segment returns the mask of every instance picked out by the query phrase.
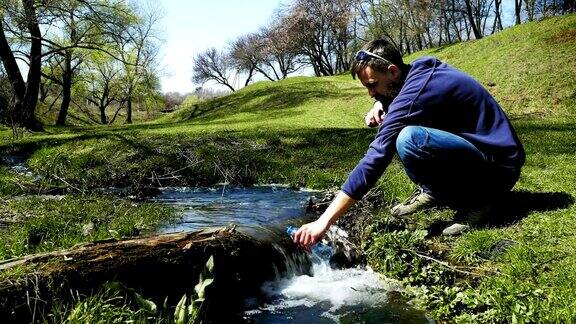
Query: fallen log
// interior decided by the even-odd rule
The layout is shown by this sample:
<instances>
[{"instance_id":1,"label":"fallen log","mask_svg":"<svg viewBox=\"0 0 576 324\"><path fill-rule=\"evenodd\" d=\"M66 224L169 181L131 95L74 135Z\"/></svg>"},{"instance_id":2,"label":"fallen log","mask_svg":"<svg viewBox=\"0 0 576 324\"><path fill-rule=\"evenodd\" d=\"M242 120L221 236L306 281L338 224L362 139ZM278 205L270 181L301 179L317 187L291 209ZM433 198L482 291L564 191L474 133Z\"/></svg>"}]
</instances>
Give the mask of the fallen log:
<instances>
[{"instance_id":1,"label":"fallen log","mask_svg":"<svg viewBox=\"0 0 576 324\"><path fill-rule=\"evenodd\" d=\"M162 303L167 297L169 301L177 302L183 294L191 292L209 256L214 256L214 291L223 293L215 293L211 305L210 317L217 322L230 321L241 307L243 296L257 293L262 282L272 279L279 271L286 271L285 253L269 240L254 238L238 231L233 227L217 229L160 235L133 239L100 241L80 245L68 250L27 256L0 262L0 274L3 279L0 283L0 318L15 322L29 322L38 318L57 301L61 302L71 296L70 292L89 293L108 281L118 281L141 292L146 297ZM286 240L287 249L295 248ZM225 305L226 311L221 310Z\"/></svg>"}]
</instances>

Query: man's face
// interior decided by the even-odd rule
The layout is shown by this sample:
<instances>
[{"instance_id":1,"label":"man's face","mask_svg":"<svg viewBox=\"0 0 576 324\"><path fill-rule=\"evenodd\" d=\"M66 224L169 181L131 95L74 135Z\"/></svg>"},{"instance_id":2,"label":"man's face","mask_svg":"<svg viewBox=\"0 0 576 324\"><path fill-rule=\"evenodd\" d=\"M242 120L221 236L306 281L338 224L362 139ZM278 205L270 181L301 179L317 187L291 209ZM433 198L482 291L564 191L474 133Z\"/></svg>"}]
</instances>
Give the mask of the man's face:
<instances>
[{"instance_id":1,"label":"man's face","mask_svg":"<svg viewBox=\"0 0 576 324\"><path fill-rule=\"evenodd\" d=\"M370 96L375 99L382 102L391 102L398 94L402 86L400 79L400 70L395 65L391 65L386 72L377 71L368 66L362 69L358 72L358 76L361 82L367 89Z\"/></svg>"}]
</instances>

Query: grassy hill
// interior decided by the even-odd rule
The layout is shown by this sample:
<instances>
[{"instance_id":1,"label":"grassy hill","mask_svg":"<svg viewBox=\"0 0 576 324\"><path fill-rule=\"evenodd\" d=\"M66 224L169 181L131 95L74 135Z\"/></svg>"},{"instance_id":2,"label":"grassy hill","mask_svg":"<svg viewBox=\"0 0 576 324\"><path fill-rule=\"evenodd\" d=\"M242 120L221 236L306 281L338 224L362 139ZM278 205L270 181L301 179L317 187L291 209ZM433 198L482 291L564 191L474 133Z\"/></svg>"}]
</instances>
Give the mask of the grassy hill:
<instances>
[{"instance_id":1,"label":"grassy hill","mask_svg":"<svg viewBox=\"0 0 576 324\"><path fill-rule=\"evenodd\" d=\"M412 286L426 285L428 290L416 289L413 294L434 317L481 321L576 321L573 306L576 302L576 232L576 208L573 203L576 196L576 145L576 18L575 14L517 26L483 39L420 52L407 57L407 62L422 55L433 55L473 75L492 92L509 115L527 151L527 161L515 190L515 198L501 216L513 216L504 222L475 230L457 239L434 238L425 240L422 230L430 224L429 218L452 217L447 211L418 215L421 219L416 229L389 233L387 206L406 196L412 188L396 160L387 171L376 191L386 197L383 209L371 216L372 238L365 243L372 265L381 272L404 279ZM298 77L276 82L259 82L225 97L191 104L152 123L124 126L81 128L48 128L48 132L13 139L9 130L0 130L0 150L6 155L20 155L35 173L42 175L41 181L16 173L8 166L0 165L0 193L5 197L44 188L67 188L73 192L108 186L187 185L208 185L224 181L241 184L280 183L319 188L338 188L362 155L377 131L364 127L363 116L372 104L359 82L346 75L330 77ZM444 260L463 269L484 273L462 281L457 273L440 264L419 259L418 255L399 251L425 250L433 243ZM28 214L25 201L3 206L2 214ZM51 218L57 217L53 201L46 207L34 199L34 215L43 215L42 208L50 209ZM497 255L486 254L504 241L512 242L508 249ZM64 210L78 210L68 198ZM69 246L77 241L68 240L50 247ZM4 242L12 241L9 232L2 232ZM87 210L84 215L88 220L95 211ZM13 256L14 249L1 255Z\"/></svg>"},{"instance_id":2,"label":"grassy hill","mask_svg":"<svg viewBox=\"0 0 576 324\"><path fill-rule=\"evenodd\" d=\"M277 82L258 82L228 96L208 101L193 103L152 123L129 126L97 127L74 129L49 128L48 134L29 136L13 142L8 131L0 132L0 148L32 153L30 163L37 171L48 172L43 165L59 166L64 162L57 160L65 157L68 164L60 167L58 176L78 186L87 185L92 182L95 186L116 184L147 183L153 171L162 174L176 168L185 167L190 160L205 160L209 164L219 163L208 156L215 152L237 150L242 156L255 154L264 159L248 158L245 164L256 168L257 172L241 175L224 164L221 170L208 177L205 171L185 173L186 182L204 184L215 181L264 182L284 182L315 187L338 186L365 150L375 131L364 128L363 116L372 103L359 82L346 75L330 77L297 77ZM573 80L576 73L576 15L571 15L517 26L480 40L453 45L414 54L405 59L409 61L421 55L433 55L471 74L489 88L512 118L526 122L544 117L560 121L573 118L576 112L576 91ZM338 156L338 161L326 162L324 156ZM201 140L206 135L220 140ZM82 182L78 178L87 172L88 176ZM236 144L231 145L230 137L237 138ZM325 171L332 173L326 180Z\"/></svg>"},{"instance_id":3,"label":"grassy hill","mask_svg":"<svg viewBox=\"0 0 576 324\"><path fill-rule=\"evenodd\" d=\"M574 115L576 105L576 90L574 86L576 71L576 15L552 18L543 21L523 24L477 41L471 41L418 52L405 58L406 63L422 56L434 56L472 75L490 90L509 114L514 117L530 115ZM364 93L359 82L346 75L322 78L304 77L292 78L279 82L259 82L226 97L184 108L170 117L160 120L187 122L193 120L210 124L224 122L231 128L268 126L276 129L290 127L322 128L327 127L362 127L362 116L370 99L357 96ZM237 125L247 121L249 125ZM261 118L264 125L259 124Z\"/></svg>"},{"instance_id":4,"label":"grassy hill","mask_svg":"<svg viewBox=\"0 0 576 324\"><path fill-rule=\"evenodd\" d=\"M576 16L570 16L552 18L542 21L522 24L477 41L467 42L419 52L409 56L407 60L424 55L433 55L471 74L486 86L511 116L522 117L532 115L548 115L553 116L574 115L576 111L576 88L573 83L576 71Z\"/></svg>"}]
</instances>

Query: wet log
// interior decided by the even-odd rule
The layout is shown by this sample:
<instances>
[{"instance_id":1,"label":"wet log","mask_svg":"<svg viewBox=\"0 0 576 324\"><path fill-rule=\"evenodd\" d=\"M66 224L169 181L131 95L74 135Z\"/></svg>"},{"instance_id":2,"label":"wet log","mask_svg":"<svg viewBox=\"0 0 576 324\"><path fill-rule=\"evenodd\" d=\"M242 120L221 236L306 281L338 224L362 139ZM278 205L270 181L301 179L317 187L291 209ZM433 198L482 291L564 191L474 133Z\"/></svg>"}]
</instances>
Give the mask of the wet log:
<instances>
[{"instance_id":1,"label":"wet log","mask_svg":"<svg viewBox=\"0 0 576 324\"><path fill-rule=\"evenodd\" d=\"M214 256L214 291L226 292L221 294L215 293L212 302L213 318L216 322L232 320L233 313L241 307L243 296L257 293L262 282L272 279L277 272L286 270L284 252L268 239L257 239L239 232L232 227L192 232L168 234L133 239L100 241L80 245L68 250L34 255L0 262L0 273L3 279L0 283L0 318L15 322L30 322L33 317L37 318L56 302L66 301L72 292L89 293L108 281L118 281L128 287L138 290L161 305L166 298L175 304L184 294L192 292L200 273L209 257ZM218 311L225 305L226 312ZM288 239L285 246L291 248Z\"/></svg>"}]
</instances>

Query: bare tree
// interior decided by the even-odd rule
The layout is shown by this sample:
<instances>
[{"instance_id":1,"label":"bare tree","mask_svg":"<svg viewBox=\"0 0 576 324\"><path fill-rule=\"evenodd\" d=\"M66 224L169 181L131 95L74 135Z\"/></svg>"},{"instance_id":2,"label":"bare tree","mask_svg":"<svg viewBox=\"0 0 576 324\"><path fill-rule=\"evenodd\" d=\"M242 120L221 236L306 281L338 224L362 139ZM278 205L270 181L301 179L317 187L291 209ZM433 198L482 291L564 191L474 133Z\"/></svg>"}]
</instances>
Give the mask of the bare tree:
<instances>
[{"instance_id":1,"label":"bare tree","mask_svg":"<svg viewBox=\"0 0 576 324\"><path fill-rule=\"evenodd\" d=\"M465 6L465 11L471 28L476 39L480 39L483 37L487 19L490 14L491 8L493 1L483 0L464 0Z\"/></svg>"},{"instance_id":2,"label":"bare tree","mask_svg":"<svg viewBox=\"0 0 576 324\"><path fill-rule=\"evenodd\" d=\"M106 111L115 102L118 106L118 111L123 104L123 92L124 86L121 82L120 74L122 69L119 62L111 58L100 55L93 55L83 76L87 90L86 93L86 99L98 108L99 114L101 124L108 124L109 120Z\"/></svg>"},{"instance_id":3,"label":"bare tree","mask_svg":"<svg viewBox=\"0 0 576 324\"><path fill-rule=\"evenodd\" d=\"M138 90L146 92L154 84L152 75L156 74L157 59L159 50L159 33L156 28L163 14L161 10L151 2L147 2L144 6L131 8L138 18L137 22L129 26L116 38L117 46L119 51L118 55L121 59L123 67L123 80L125 92L123 100L126 104L126 124L132 123L133 104L134 100L137 95Z\"/></svg>"},{"instance_id":4,"label":"bare tree","mask_svg":"<svg viewBox=\"0 0 576 324\"><path fill-rule=\"evenodd\" d=\"M205 100L223 96L228 94L231 93L227 90L214 89L210 88L196 87L192 95L197 97L201 100Z\"/></svg>"},{"instance_id":5,"label":"bare tree","mask_svg":"<svg viewBox=\"0 0 576 324\"><path fill-rule=\"evenodd\" d=\"M569 1L555 0L525 0L525 9L529 20L534 19L538 17L547 17L566 13L564 8Z\"/></svg>"},{"instance_id":6,"label":"bare tree","mask_svg":"<svg viewBox=\"0 0 576 324\"><path fill-rule=\"evenodd\" d=\"M494 2L495 6L494 15L494 19L491 34L495 33L495 32L503 30L502 18L502 0L495 0Z\"/></svg>"},{"instance_id":7,"label":"bare tree","mask_svg":"<svg viewBox=\"0 0 576 324\"><path fill-rule=\"evenodd\" d=\"M238 38L232 43L230 54L234 64L237 69L246 73L247 77L245 85L249 83L255 73L259 73L267 79L273 81L284 79L290 74L298 70L302 65L296 46L289 36L289 32L280 24L275 24L268 27L263 28L258 32L245 35Z\"/></svg>"},{"instance_id":8,"label":"bare tree","mask_svg":"<svg viewBox=\"0 0 576 324\"><path fill-rule=\"evenodd\" d=\"M536 11L536 0L524 0L524 6L528 21L533 21L535 17Z\"/></svg>"},{"instance_id":9,"label":"bare tree","mask_svg":"<svg viewBox=\"0 0 576 324\"><path fill-rule=\"evenodd\" d=\"M257 71L272 81L272 78L268 75L266 71L261 68L261 65L264 59L263 56L263 43L264 41L259 34L255 33L245 35L241 36L232 42L230 46L230 58L237 71L246 73L247 75L244 86L247 86L252 79L253 75Z\"/></svg>"},{"instance_id":10,"label":"bare tree","mask_svg":"<svg viewBox=\"0 0 576 324\"><path fill-rule=\"evenodd\" d=\"M168 92L163 95L163 97L165 105L165 111L172 111L182 104L183 103L187 96L182 94L178 92Z\"/></svg>"},{"instance_id":11,"label":"bare tree","mask_svg":"<svg viewBox=\"0 0 576 324\"><path fill-rule=\"evenodd\" d=\"M357 6L358 20L359 24L364 30L361 39L363 43L370 39L382 38L386 39L396 46L400 52L410 52L403 46L406 42L407 34L406 30L407 26L404 11L400 10L400 6L399 2L371 0L362 0Z\"/></svg>"},{"instance_id":12,"label":"bare tree","mask_svg":"<svg viewBox=\"0 0 576 324\"><path fill-rule=\"evenodd\" d=\"M261 30L260 34L264 40L262 49L263 63L271 69L275 76L276 80L284 79L291 73L298 71L305 63L299 53L298 45L291 37L291 32L287 27L283 25L281 16L277 16L275 23Z\"/></svg>"},{"instance_id":13,"label":"bare tree","mask_svg":"<svg viewBox=\"0 0 576 324\"><path fill-rule=\"evenodd\" d=\"M234 65L228 54L220 51L219 51L212 47L196 55L193 62L193 73L192 80L193 82L202 84L208 81L213 81L226 87L232 91L236 90L229 81L231 78L234 71Z\"/></svg>"},{"instance_id":14,"label":"bare tree","mask_svg":"<svg viewBox=\"0 0 576 324\"><path fill-rule=\"evenodd\" d=\"M469 36L468 26L467 22L468 20L464 9L464 5L461 0L448 0L446 10L450 13L452 25L451 26L451 32L457 39L457 41L464 41L464 33L468 38Z\"/></svg>"},{"instance_id":15,"label":"bare tree","mask_svg":"<svg viewBox=\"0 0 576 324\"><path fill-rule=\"evenodd\" d=\"M282 23L290 32L290 37L298 44L299 54L305 55L317 76L326 75L332 75L348 69L348 60L349 52L348 45L352 39L352 32L350 28L353 10L352 1L348 0L331 0L327 1L313 0L296 0L283 16Z\"/></svg>"},{"instance_id":16,"label":"bare tree","mask_svg":"<svg viewBox=\"0 0 576 324\"><path fill-rule=\"evenodd\" d=\"M562 9L562 13L571 13L576 12L576 1L574 0L564 0L563 3Z\"/></svg>"},{"instance_id":17,"label":"bare tree","mask_svg":"<svg viewBox=\"0 0 576 324\"><path fill-rule=\"evenodd\" d=\"M407 53L428 47L460 40L463 28L461 24L464 19L463 10L460 1L452 0L429 1L425 0L404 0L400 1L380 0L362 0L357 10L361 24L365 29L364 40L375 38L385 38L397 47L400 52Z\"/></svg>"}]
</instances>

